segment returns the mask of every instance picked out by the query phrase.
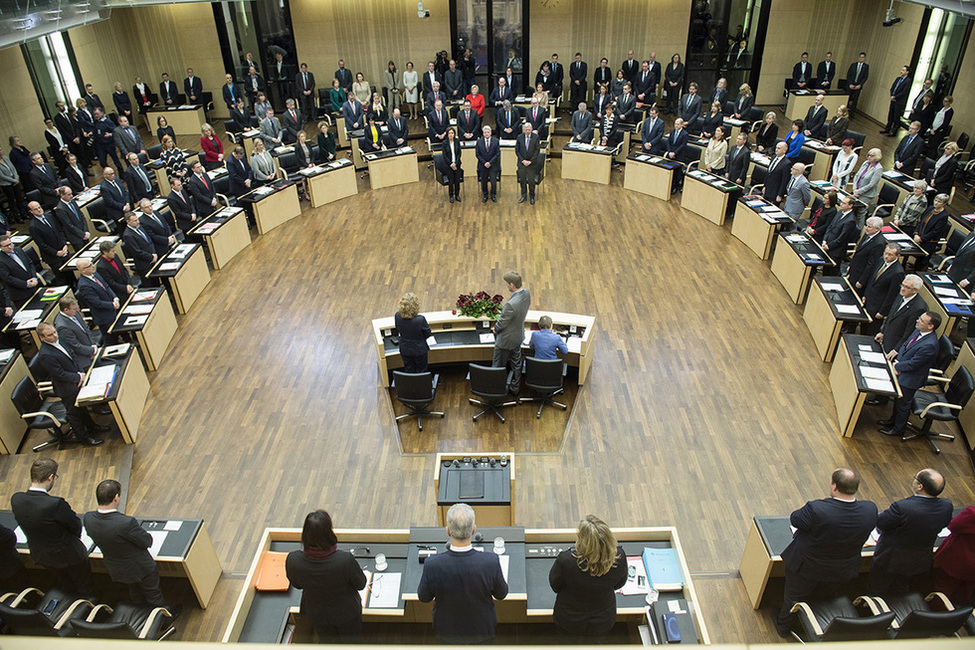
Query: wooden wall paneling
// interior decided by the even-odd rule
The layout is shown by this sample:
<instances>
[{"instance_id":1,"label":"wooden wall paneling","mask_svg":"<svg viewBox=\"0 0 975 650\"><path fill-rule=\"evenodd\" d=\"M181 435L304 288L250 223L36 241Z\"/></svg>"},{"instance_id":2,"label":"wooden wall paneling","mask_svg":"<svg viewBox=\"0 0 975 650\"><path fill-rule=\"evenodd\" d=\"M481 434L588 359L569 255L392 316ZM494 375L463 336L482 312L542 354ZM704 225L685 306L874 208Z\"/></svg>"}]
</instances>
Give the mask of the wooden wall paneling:
<instances>
[{"instance_id":1,"label":"wooden wall paneling","mask_svg":"<svg viewBox=\"0 0 975 650\"><path fill-rule=\"evenodd\" d=\"M24 57L19 46L13 46L0 50L0 68L3 72L4 93L0 93L0 142L5 154L9 154L8 138L12 135L18 135L24 144L32 151L46 150L46 141L43 134L44 128L43 122L44 116L37 100L36 95Z\"/></svg>"},{"instance_id":2,"label":"wooden wall paneling","mask_svg":"<svg viewBox=\"0 0 975 650\"><path fill-rule=\"evenodd\" d=\"M952 139L956 139L963 132L972 135L975 130L975 111L970 110L975 104L975 44L970 37L956 84L953 93L955 111L952 122Z\"/></svg>"}]
</instances>

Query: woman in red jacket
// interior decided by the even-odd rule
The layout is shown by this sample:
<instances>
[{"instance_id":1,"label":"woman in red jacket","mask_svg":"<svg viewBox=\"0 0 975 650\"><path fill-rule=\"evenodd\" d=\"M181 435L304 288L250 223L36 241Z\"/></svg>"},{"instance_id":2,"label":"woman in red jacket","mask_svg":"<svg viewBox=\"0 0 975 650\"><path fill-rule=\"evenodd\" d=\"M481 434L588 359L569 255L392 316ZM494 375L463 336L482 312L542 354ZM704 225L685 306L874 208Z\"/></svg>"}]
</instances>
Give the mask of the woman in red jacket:
<instances>
[{"instance_id":1,"label":"woman in red jacket","mask_svg":"<svg viewBox=\"0 0 975 650\"><path fill-rule=\"evenodd\" d=\"M479 117L483 118L483 116L485 105L485 98L479 91L479 87L475 84L471 86L471 92L466 97L467 100L471 101L471 108L478 113Z\"/></svg>"},{"instance_id":2,"label":"woman in red jacket","mask_svg":"<svg viewBox=\"0 0 975 650\"><path fill-rule=\"evenodd\" d=\"M947 528L951 533L941 544L935 553L935 561L940 570L935 582L935 590L944 593L953 604L960 605L968 603L975 591L975 506L969 506L952 519Z\"/></svg>"},{"instance_id":3,"label":"woman in red jacket","mask_svg":"<svg viewBox=\"0 0 975 650\"><path fill-rule=\"evenodd\" d=\"M224 158L223 146L220 140L215 134L212 127L208 123L204 123L201 128L202 135L200 141L205 154L204 166L207 171L212 170L222 166Z\"/></svg>"}]
</instances>

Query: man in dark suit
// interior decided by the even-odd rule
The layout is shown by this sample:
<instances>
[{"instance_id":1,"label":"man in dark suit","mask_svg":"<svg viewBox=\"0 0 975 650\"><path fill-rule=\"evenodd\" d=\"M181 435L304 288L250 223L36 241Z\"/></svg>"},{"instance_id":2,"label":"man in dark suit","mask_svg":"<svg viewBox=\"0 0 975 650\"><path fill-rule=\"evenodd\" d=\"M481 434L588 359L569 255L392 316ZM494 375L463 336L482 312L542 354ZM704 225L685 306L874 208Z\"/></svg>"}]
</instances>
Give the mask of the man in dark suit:
<instances>
[{"instance_id":1,"label":"man in dark suit","mask_svg":"<svg viewBox=\"0 0 975 650\"><path fill-rule=\"evenodd\" d=\"M476 553L471 546L471 540L476 529L474 511L469 505L461 503L451 506L446 515L446 528L451 544L445 553L439 553L426 560L417 591L420 602L435 601L433 609L433 625L436 636L442 643L459 644L475 644L488 643L494 638L497 621L493 599L503 600L508 592L498 557L491 553Z\"/></svg>"},{"instance_id":2,"label":"man in dark suit","mask_svg":"<svg viewBox=\"0 0 975 650\"><path fill-rule=\"evenodd\" d=\"M304 128L305 118L296 108L295 103L293 99L286 99L286 109L282 117L282 142L285 144L294 144L297 140L297 133Z\"/></svg>"},{"instance_id":3,"label":"man in dark suit","mask_svg":"<svg viewBox=\"0 0 975 650\"><path fill-rule=\"evenodd\" d=\"M195 76L192 68L187 68L186 72L187 76L184 80L183 85L187 104L199 104L202 100L203 87L201 78Z\"/></svg>"},{"instance_id":4,"label":"man in dark suit","mask_svg":"<svg viewBox=\"0 0 975 650\"><path fill-rule=\"evenodd\" d=\"M517 107L512 106L510 102L506 100L500 110L496 110L495 114L497 131L499 139L511 140L516 139L519 133L520 112Z\"/></svg>"},{"instance_id":5,"label":"man in dark suit","mask_svg":"<svg viewBox=\"0 0 975 650\"><path fill-rule=\"evenodd\" d=\"M510 89L507 85L506 79L503 76L498 78L498 84L496 88L492 90L489 100L490 105L494 107L496 111L500 111L505 101L510 101L512 97Z\"/></svg>"},{"instance_id":6,"label":"man in dark suit","mask_svg":"<svg viewBox=\"0 0 975 650\"><path fill-rule=\"evenodd\" d=\"M451 59L448 64L448 68L444 74L444 78L442 88L446 94L449 100L453 101L464 98L464 85L463 74L456 66L456 61Z\"/></svg>"},{"instance_id":7,"label":"man in dark suit","mask_svg":"<svg viewBox=\"0 0 975 650\"><path fill-rule=\"evenodd\" d=\"M125 213L132 209L128 189L116 179L115 169L106 166L103 170L103 180L100 186L100 193L105 209L105 215L110 224L120 225Z\"/></svg>"},{"instance_id":8,"label":"man in dark suit","mask_svg":"<svg viewBox=\"0 0 975 650\"><path fill-rule=\"evenodd\" d=\"M800 61L793 66L792 78L794 86L799 89L805 89L811 84L812 78L812 67L808 60L808 52L802 52Z\"/></svg>"},{"instance_id":9,"label":"man in dark suit","mask_svg":"<svg viewBox=\"0 0 975 650\"><path fill-rule=\"evenodd\" d=\"M972 232L965 238L959 246L953 259L947 271L949 278L963 288L970 292L969 288L975 281L975 232Z\"/></svg>"},{"instance_id":10,"label":"man in dark suit","mask_svg":"<svg viewBox=\"0 0 975 650\"><path fill-rule=\"evenodd\" d=\"M338 68L334 73L333 77L338 80L342 89L347 93L351 92L353 80L351 72L345 68L344 60L338 60Z\"/></svg>"},{"instance_id":11,"label":"man in dark suit","mask_svg":"<svg viewBox=\"0 0 975 650\"><path fill-rule=\"evenodd\" d=\"M230 193L237 199L251 189L253 176L251 168L246 158L244 146L236 145L226 164L228 171L230 186ZM168 204L172 202L167 198Z\"/></svg>"},{"instance_id":12,"label":"man in dark suit","mask_svg":"<svg viewBox=\"0 0 975 650\"><path fill-rule=\"evenodd\" d=\"M831 475L830 498L808 502L790 515L790 523L796 530L792 541L781 554L785 569L784 604L775 621L779 635L787 639L794 621L792 607L796 602L805 601L819 592L825 596L831 596L841 585L858 576L862 548L877 520L877 507L873 502L857 500L855 496L859 487L859 477L852 469L838 468Z\"/></svg>"},{"instance_id":13,"label":"man in dark suit","mask_svg":"<svg viewBox=\"0 0 975 650\"><path fill-rule=\"evenodd\" d=\"M163 72L161 76L161 81L159 85L159 93L160 101L166 106L172 106L176 105L178 97L178 90L174 81L170 81L168 73Z\"/></svg>"},{"instance_id":14,"label":"man in dark suit","mask_svg":"<svg viewBox=\"0 0 975 650\"><path fill-rule=\"evenodd\" d=\"M552 98L561 98L564 84L564 67L558 62L558 53L553 53L550 60L551 76L550 81Z\"/></svg>"},{"instance_id":15,"label":"man in dark suit","mask_svg":"<svg viewBox=\"0 0 975 650\"><path fill-rule=\"evenodd\" d=\"M56 275L61 276L60 268L69 258L67 242L56 221L53 216L45 212L39 203L33 201L28 204L28 210L33 217L29 226L29 232L40 250L41 259L52 269Z\"/></svg>"},{"instance_id":16,"label":"man in dark suit","mask_svg":"<svg viewBox=\"0 0 975 650\"><path fill-rule=\"evenodd\" d=\"M117 153L114 137L115 125L104 113L101 108L94 111L95 122L94 127L94 135L95 141L94 145L95 153L100 163L103 168L107 167L109 156L114 161L116 168L121 169L122 165Z\"/></svg>"},{"instance_id":17,"label":"man in dark suit","mask_svg":"<svg viewBox=\"0 0 975 650\"><path fill-rule=\"evenodd\" d=\"M32 167L30 173L30 179L35 189L39 191L41 195L41 201L44 209L51 209L57 204L58 200L57 188L60 186L61 182L56 171L51 165L44 162L43 156L39 153L33 153L31 157Z\"/></svg>"},{"instance_id":18,"label":"man in dark suit","mask_svg":"<svg viewBox=\"0 0 975 650\"><path fill-rule=\"evenodd\" d=\"M89 367L95 358L101 338L100 333L92 331L80 313L78 302L74 297L62 297L59 303L60 311L54 318L54 324L57 331L61 345L68 350L78 367L83 368Z\"/></svg>"},{"instance_id":19,"label":"man in dark suit","mask_svg":"<svg viewBox=\"0 0 975 650\"><path fill-rule=\"evenodd\" d=\"M827 52L825 56L825 60L820 62L817 67L817 74L816 76L818 88L825 89L829 89L836 72L836 66L832 59L832 52Z\"/></svg>"},{"instance_id":20,"label":"man in dark suit","mask_svg":"<svg viewBox=\"0 0 975 650\"><path fill-rule=\"evenodd\" d=\"M171 191L167 198L167 204L175 218L176 224L179 229L185 232L195 226L198 218L194 201L187 191L183 188L182 183L179 179L174 178L171 183Z\"/></svg>"},{"instance_id":21,"label":"man in dark suit","mask_svg":"<svg viewBox=\"0 0 975 650\"><path fill-rule=\"evenodd\" d=\"M850 65L846 78L847 82L847 89L850 95L847 105L849 113L849 116L852 120L863 85L867 81L869 74L869 65L865 62L866 56L866 52L860 52L858 56L858 60Z\"/></svg>"},{"instance_id":22,"label":"man in dark suit","mask_svg":"<svg viewBox=\"0 0 975 650\"><path fill-rule=\"evenodd\" d=\"M228 109L232 111L236 105L238 99L244 96L239 86L234 80L233 75L229 74L225 74L225 83L222 87L222 93L223 99Z\"/></svg>"},{"instance_id":23,"label":"man in dark suit","mask_svg":"<svg viewBox=\"0 0 975 650\"><path fill-rule=\"evenodd\" d=\"M140 226L149 236L158 257L164 257L177 242L172 228L163 214L155 212L152 203L149 199L142 199L139 204L140 217Z\"/></svg>"},{"instance_id":24,"label":"man in dark suit","mask_svg":"<svg viewBox=\"0 0 975 650\"><path fill-rule=\"evenodd\" d=\"M867 274L865 287L860 293L864 299L864 309L873 319L873 323L861 325L861 333L867 335L873 335L879 332L884 320L898 297L901 284L905 276L905 272L899 260L900 247L895 243L888 243L884 249L882 257Z\"/></svg>"},{"instance_id":25,"label":"man in dark suit","mask_svg":"<svg viewBox=\"0 0 975 650\"><path fill-rule=\"evenodd\" d=\"M139 215L134 212L128 212L126 218L126 227L123 233L123 241L127 255L132 258L136 272L144 281L148 272L156 262L158 258L148 234L140 228Z\"/></svg>"},{"instance_id":26,"label":"man in dark suit","mask_svg":"<svg viewBox=\"0 0 975 650\"><path fill-rule=\"evenodd\" d=\"M688 141L688 136L684 120L679 117L675 119L674 127L664 140L664 157L678 163L683 163L684 150ZM683 175L683 166L679 165L673 171L673 177L671 193L678 191L682 187Z\"/></svg>"},{"instance_id":27,"label":"man in dark suit","mask_svg":"<svg viewBox=\"0 0 975 650\"><path fill-rule=\"evenodd\" d=\"M446 138L446 131L449 126L449 115L443 108L442 100L437 99L427 116L428 128L428 135L430 138L431 144L439 146Z\"/></svg>"},{"instance_id":28,"label":"man in dark suit","mask_svg":"<svg viewBox=\"0 0 975 650\"><path fill-rule=\"evenodd\" d=\"M441 85L439 81L434 81L431 91L425 95L424 102L426 107L433 107L438 99L445 105L447 104L448 98L447 94L441 89Z\"/></svg>"},{"instance_id":29,"label":"man in dark suit","mask_svg":"<svg viewBox=\"0 0 975 650\"><path fill-rule=\"evenodd\" d=\"M637 104L641 106L654 103L656 99L656 80L653 73L650 69L650 63L648 59L642 62L642 69L636 76L634 82L634 92Z\"/></svg>"},{"instance_id":30,"label":"man in dark suit","mask_svg":"<svg viewBox=\"0 0 975 650\"><path fill-rule=\"evenodd\" d=\"M345 120L346 127L346 131L349 132L363 128L364 123L363 118L363 107L350 91L347 96L347 100L342 106L342 113Z\"/></svg>"},{"instance_id":31,"label":"man in dark suit","mask_svg":"<svg viewBox=\"0 0 975 650\"><path fill-rule=\"evenodd\" d=\"M854 242L857 234L856 217L853 208L853 198L847 195L841 200L838 213L831 221L823 237L822 246L827 253L836 262L836 266L825 268L823 273L834 275L838 273L839 265L845 257L849 244ZM784 145L781 141L778 146Z\"/></svg>"},{"instance_id":32,"label":"man in dark suit","mask_svg":"<svg viewBox=\"0 0 975 650\"><path fill-rule=\"evenodd\" d=\"M644 119L641 131L641 152L647 154L662 155L665 149L664 142L664 122L659 116L656 106L651 106L645 119Z\"/></svg>"},{"instance_id":33,"label":"man in dark suit","mask_svg":"<svg viewBox=\"0 0 975 650\"><path fill-rule=\"evenodd\" d=\"M439 85L443 80L437 72L433 61L429 61L427 71L423 74L422 81L422 88L424 99L434 90L434 85L435 81Z\"/></svg>"},{"instance_id":34,"label":"man in dark suit","mask_svg":"<svg viewBox=\"0 0 975 650\"><path fill-rule=\"evenodd\" d=\"M627 58L621 64L620 68L624 74L624 79L632 83L635 80L640 69L640 64L638 60L634 58L634 51L630 49L627 54Z\"/></svg>"},{"instance_id":35,"label":"man in dark suit","mask_svg":"<svg viewBox=\"0 0 975 650\"><path fill-rule=\"evenodd\" d=\"M916 331L898 349L893 360L893 367L900 390L901 396L894 399L893 413L890 419L878 420L877 424L881 426L880 432L884 435L903 438L910 413L913 397L917 390L925 385L930 370L936 361L939 353L939 342L936 330L941 324L941 316L931 310L920 315L915 324Z\"/></svg>"},{"instance_id":36,"label":"man in dark suit","mask_svg":"<svg viewBox=\"0 0 975 650\"><path fill-rule=\"evenodd\" d=\"M882 324L880 332L875 336L875 340L883 345L884 351L888 357L892 359L896 356L896 352L913 332L916 320L929 308L925 302L918 294L923 285L922 279L918 275L908 274L901 283L899 292L900 297L895 299ZM887 402L885 397L878 400L868 399L867 403L874 404Z\"/></svg>"},{"instance_id":37,"label":"man in dark suit","mask_svg":"<svg viewBox=\"0 0 975 650\"><path fill-rule=\"evenodd\" d=\"M570 105L576 105L585 100L588 86L587 77L587 64L582 59L581 53L577 52L574 58L574 62L570 64L569 70L570 84Z\"/></svg>"},{"instance_id":38,"label":"man in dark suit","mask_svg":"<svg viewBox=\"0 0 975 650\"><path fill-rule=\"evenodd\" d=\"M472 141L479 137L481 130L480 118L476 111L472 110L470 100L464 100L463 107L457 114L456 119L459 139L466 141Z\"/></svg>"},{"instance_id":39,"label":"man in dark suit","mask_svg":"<svg viewBox=\"0 0 975 650\"><path fill-rule=\"evenodd\" d=\"M54 124L61 135L62 139L72 152L77 154L80 150L80 134L75 122L71 118L66 106L63 102L58 101L55 105L58 112L53 119Z\"/></svg>"},{"instance_id":40,"label":"man in dark suit","mask_svg":"<svg viewBox=\"0 0 975 650\"><path fill-rule=\"evenodd\" d=\"M522 133L516 140L515 150L518 167L517 175L521 191L519 203L523 203L528 197L531 204L535 204L535 184L539 163L540 140L538 134L534 132L530 123L526 122L522 128Z\"/></svg>"},{"instance_id":41,"label":"man in dark suit","mask_svg":"<svg viewBox=\"0 0 975 650\"><path fill-rule=\"evenodd\" d=\"M401 116L399 108L394 108L390 119L387 124L387 133L385 137L385 143L388 148L396 148L407 144L409 129L407 120Z\"/></svg>"},{"instance_id":42,"label":"man in dark suit","mask_svg":"<svg viewBox=\"0 0 975 650\"><path fill-rule=\"evenodd\" d=\"M266 92L267 88L265 79L258 73L257 69L252 67L248 71L244 81L244 91L247 95L250 106L253 107L258 103L258 94Z\"/></svg>"},{"instance_id":43,"label":"man in dark suit","mask_svg":"<svg viewBox=\"0 0 975 650\"><path fill-rule=\"evenodd\" d=\"M823 139L825 132L826 124L828 116L828 110L823 104L825 96L821 93L816 96L813 104L808 110L804 122L804 134L808 137Z\"/></svg>"},{"instance_id":44,"label":"man in dark suit","mask_svg":"<svg viewBox=\"0 0 975 650\"><path fill-rule=\"evenodd\" d=\"M901 68L900 74L893 82L890 89L890 101L886 125L879 133L890 136L895 136L900 128L901 117L905 110L907 104L911 81L909 77L909 66L906 65Z\"/></svg>"},{"instance_id":45,"label":"man in dark suit","mask_svg":"<svg viewBox=\"0 0 975 650\"><path fill-rule=\"evenodd\" d=\"M883 226L883 220L879 217L871 217L866 220L862 237L857 244L849 265L848 274L849 282L860 295L864 295L864 290L871 274L882 257L885 246L885 241L880 231Z\"/></svg>"},{"instance_id":46,"label":"man in dark suit","mask_svg":"<svg viewBox=\"0 0 975 650\"><path fill-rule=\"evenodd\" d=\"M0 278L7 289L9 299L15 308L19 308L37 292L40 281L37 271L30 259L21 248L15 247L9 236L0 234Z\"/></svg>"},{"instance_id":47,"label":"man in dark suit","mask_svg":"<svg viewBox=\"0 0 975 650\"><path fill-rule=\"evenodd\" d=\"M59 225L66 238L76 252L89 243L90 237L87 222L73 197L73 193L70 187L62 186L58 190L60 200L54 210Z\"/></svg>"},{"instance_id":48,"label":"man in dark suit","mask_svg":"<svg viewBox=\"0 0 975 650\"><path fill-rule=\"evenodd\" d=\"M730 147L727 155L726 174L728 179L736 184L744 186L746 178L748 177L748 170L750 163L750 153L747 144L747 135L743 132L739 132L736 138L736 146Z\"/></svg>"},{"instance_id":49,"label":"man in dark suit","mask_svg":"<svg viewBox=\"0 0 975 650\"><path fill-rule=\"evenodd\" d=\"M97 274L95 265L89 259L78 259L77 268L80 273L77 284L77 294L79 301L89 309L92 321L95 327L101 331L103 342L107 344L114 344L114 337L108 333L108 329L114 322L117 317L120 306L120 300L104 279Z\"/></svg>"},{"instance_id":50,"label":"man in dark suit","mask_svg":"<svg viewBox=\"0 0 975 650\"><path fill-rule=\"evenodd\" d=\"M490 182L490 195L492 202L497 202L497 183L500 176L500 144L498 140L492 137L492 131L490 126L485 125L482 130L483 137L479 138L475 146L475 154L477 161L477 174L480 181L482 194L482 202L486 202L488 195L488 186Z\"/></svg>"},{"instance_id":51,"label":"man in dark suit","mask_svg":"<svg viewBox=\"0 0 975 650\"><path fill-rule=\"evenodd\" d=\"M697 93L698 87L695 82L691 82L688 87L688 91L680 100L678 115L687 125L691 125L693 122L701 113L702 99Z\"/></svg>"},{"instance_id":52,"label":"man in dark suit","mask_svg":"<svg viewBox=\"0 0 975 650\"><path fill-rule=\"evenodd\" d=\"M786 157L787 146L783 140L775 145L775 154L770 161L768 171L763 190L763 197L768 201L777 205L782 202L786 195L786 190L791 179L792 160Z\"/></svg>"},{"instance_id":53,"label":"man in dark suit","mask_svg":"<svg viewBox=\"0 0 975 650\"><path fill-rule=\"evenodd\" d=\"M192 171L192 176L187 180L186 189L194 201L197 214L204 218L212 213L217 208L217 202L216 195L213 183L204 169L202 164L198 161L193 164Z\"/></svg>"},{"instance_id":54,"label":"man in dark suit","mask_svg":"<svg viewBox=\"0 0 975 650\"><path fill-rule=\"evenodd\" d=\"M109 479L99 483L96 489L97 510L86 513L83 519L87 533L102 552L106 568L112 580L127 585L132 602L137 605L166 606L160 586L159 576L155 561L148 551L153 542L152 536L144 529L134 517L128 516L119 511L121 486L117 481Z\"/></svg>"},{"instance_id":55,"label":"man in dark suit","mask_svg":"<svg viewBox=\"0 0 975 650\"><path fill-rule=\"evenodd\" d=\"M85 84L85 93L84 98L89 109L93 111L96 109L100 109L104 112L105 107L98 95L94 93L93 86L92 84Z\"/></svg>"},{"instance_id":56,"label":"man in dark suit","mask_svg":"<svg viewBox=\"0 0 975 650\"><path fill-rule=\"evenodd\" d=\"M313 73L309 72L307 63L302 63L294 81L301 112L306 117L315 117L315 101L314 94L316 85Z\"/></svg>"},{"instance_id":57,"label":"man in dark suit","mask_svg":"<svg viewBox=\"0 0 975 650\"><path fill-rule=\"evenodd\" d=\"M910 124L908 133L900 142L894 153L894 168L910 176L914 176L917 161L922 151L924 143L923 139L920 133L922 126L919 121L915 121Z\"/></svg>"},{"instance_id":58,"label":"man in dark suit","mask_svg":"<svg viewBox=\"0 0 975 650\"><path fill-rule=\"evenodd\" d=\"M616 106L616 113L620 121L628 124L632 124L636 121L638 113L636 111L636 99L633 94L631 85L627 82L624 86L622 95L617 99Z\"/></svg>"},{"instance_id":59,"label":"man in dark suit","mask_svg":"<svg viewBox=\"0 0 975 650\"><path fill-rule=\"evenodd\" d=\"M11 498L11 505L15 519L26 537L32 560L56 574L62 587L68 594L80 596L93 596L91 569L88 557L88 550L81 541L82 525L81 520L64 499L50 494L58 477L58 463L50 458L39 458L32 463L30 471L31 486L27 491L15 493ZM53 327L46 324L52 331Z\"/></svg>"},{"instance_id":60,"label":"man in dark suit","mask_svg":"<svg viewBox=\"0 0 975 650\"><path fill-rule=\"evenodd\" d=\"M151 180L150 174L139 162L138 155L134 153L129 153L127 159L129 167L124 174L126 183L131 200L136 203L143 199L147 198L151 199L156 193Z\"/></svg>"},{"instance_id":61,"label":"man in dark suit","mask_svg":"<svg viewBox=\"0 0 975 650\"><path fill-rule=\"evenodd\" d=\"M66 157L67 165L63 171L64 180L68 183L74 193L79 193L89 188L90 179L90 175L87 170L83 166L78 164L78 156L70 152Z\"/></svg>"},{"instance_id":62,"label":"man in dark suit","mask_svg":"<svg viewBox=\"0 0 975 650\"><path fill-rule=\"evenodd\" d=\"M912 578L928 572L932 565L932 551L939 532L951 522L953 507L950 500L939 497L945 487L945 480L940 473L932 469L923 469L914 476L912 483L913 496L895 502L877 517L877 528L880 534L874 554L869 575L870 593L882 596L903 594L907 592Z\"/></svg>"},{"instance_id":63,"label":"man in dark suit","mask_svg":"<svg viewBox=\"0 0 975 650\"><path fill-rule=\"evenodd\" d=\"M572 137L570 141L580 143L591 143L592 141L594 130L592 114L587 109L585 102L579 102L577 111L573 113L571 120Z\"/></svg>"},{"instance_id":64,"label":"man in dark suit","mask_svg":"<svg viewBox=\"0 0 975 650\"><path fill-rule=\"evenodd\" d=\"M116 255L116 242L106 238L99 243L100 256L97 261L97 273L110 287L120 301L126 300L139 284L138 278L134 278L130 275L121 258Z\"/></svg>"},{"instance_id":65,"label":"man in dark suit","mask_svg":"<svg viewBox=\"0 0 975 650\"><path fill-rule=\"evenodd\" d=\"M544 138L547 129L546 120L548 116L547 108L539 105L538 99L533 97L531 101L531 105L524 115L525 122L531 124L533 131L537 133L539 137Z\"/></svg>"}]
</instances>

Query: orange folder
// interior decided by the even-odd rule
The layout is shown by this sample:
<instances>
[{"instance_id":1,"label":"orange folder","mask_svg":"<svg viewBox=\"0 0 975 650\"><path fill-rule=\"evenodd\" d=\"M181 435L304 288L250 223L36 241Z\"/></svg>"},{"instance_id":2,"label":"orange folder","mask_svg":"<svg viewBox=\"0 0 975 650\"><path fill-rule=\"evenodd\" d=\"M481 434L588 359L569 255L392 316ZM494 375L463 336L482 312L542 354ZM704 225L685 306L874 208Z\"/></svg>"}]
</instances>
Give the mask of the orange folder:
<instances>
[{"instance_id":1,"label":"orange folder","mask_svg":"<svg viewBox=\"0 0 975 650\"><path fill-rule=\"evenodd\" d=\"M291 585L286 575L285 562L288 554L284 552L279 552L267 551L263 555L255 587L259 591L287 591Z\"/></svg>"}]
</instances>

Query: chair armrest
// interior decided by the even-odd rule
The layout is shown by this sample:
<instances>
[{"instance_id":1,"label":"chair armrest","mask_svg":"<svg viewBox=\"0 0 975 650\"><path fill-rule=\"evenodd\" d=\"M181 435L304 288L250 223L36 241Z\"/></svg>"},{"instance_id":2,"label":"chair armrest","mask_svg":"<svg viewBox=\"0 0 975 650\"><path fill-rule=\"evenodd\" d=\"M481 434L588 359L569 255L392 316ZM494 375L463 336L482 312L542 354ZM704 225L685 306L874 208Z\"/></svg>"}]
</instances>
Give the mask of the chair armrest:
<instances>
[{"instance_id":1,"label":"chair armrest","mask_svg":"<svg viewBox=\"0 0 975 650\"><path fill-rule=\"evenodd\" d=\"M277 170L280 179L287 180L289 179L287 172L284 168L279 166Z\"/></svg>"},{"instance_id":2,"label":"chair armrest","mask_svg":"<svg viewBox=\"0 0 975 650\"><path fill-rule=\"evenodd\" d=\"M43 597L43 593L38 589L29 586L19 593L14 593L12 592L4 595L1 600L5 601L10 596L14 596L13 600L9 602L4 603L11 607L18 607L31 593L35 592Z\"/></svg>"},{"instance_id":3,"label":"chair armrest","mask_svg":"<svg viewBox=\"0 0 975 650\"><path fill-rule=\"evenodd\" d=\"M690 171L693 168L699 168L700 160L694 160L684 164L685 173Z\"/></svg>"},{"instance_id":4,"label":"chair armrest","mask_svg":"<svg viewBox=\"0 0 975 650\"><path fill-rule=\"evenodd\" d=\"M100 612L106 610L110 613L114 611L108 604L100 603L94 607L85 620L87 622L94 622Z\"/></svg>"},{"instance_id":5,"label":"chair armrest","mask_svg":"<svg viewBox=\"0 0 975 650\"><path fill-rule=\"evenodd\" d=\"M818 622L814 614L808 604L804 602L796 602L793 606L790 612L794 613L801 612L807 619L810 626L818 638L823 635L823 631Z\"/></svg>"},{"instance_id":6,"label":"chair armrest","mask_svg":"<svg viewBox=\"0 0 975 650\"><path fill-rule=\"evenodd\" d=\"M229 199L226 195L218 193L215 193L215 195L218 200L218 201L223 203L225 207L230 207Z\"/></svg>"},{"instance_id":7,"label":"chair armrest","mask_svg":"<svg viewBox=\"0 0 975 650\"><path fill-rule=\"evenodd\" d=\"M871 217L876 215L876 214L881 208L885 208L890 210L888 217L892 217L895 208L895 204L877 204L873 209L870 214Z\"/></svg>"},{"instance_id":8,"label":"chair armrest","mask_svg":"<svg viewBox=\"0 0 975 650\"><path fill-rule=\"evenodd\" d=\"M950 267L950 263L954 260L955 256L946 256L942 261L937 267L939 271L943 269L947 263Z\"/></svg>"},{"instance_id":9,"label":"chair armrest","mask_svg":"<svg viewBox=\"0 0 975 650\"><path fill-rule=\"evenodd\" d=\"M93 603L84 599L78 599L71 604L54 626L54 629L59 630L71 619L75 611L81 606L86 604L91 607L95 607Z\"/></svg>"},{"instance_id":10,"label":"chair armrest","mask_svg":"<svg viewBox=\"0 0 975 650\"><path fill-rule=\"evenodd\" d=\"M38 412L26 413L21 416L25 421L36 417L42 417L48 419L53 422L56 427L60 428L62 424L59 420L48 412L40 411Z\"/></svg>"},{"instance_id":11,"label":"chair armrest","mask_svg":"<svg viewBox=\"0 0 975 650\"><path fill-rule=\"evenodd\" d=\"M92 217L91 222L96 228L101 230L105 232L111 232L110 227L107 221L101 219L93 218Z\"/></svg>"},{"instance_id":12,"label":"chair armrest","mask_svg":"<svg viewBox=\"0 0 975 650\"><path fill-rule=\"evenodd\" d=\"M759 190L764 190L764 184L757 184L750 187L748 193L750 194L754 194Z\"/></svg>"},{"instance_id":13,"label":"chair armrest","mask_svg":"<svg viewBox=\"0 0 975 650\"><path fill-rule=\"evenodd\" d=\"M957 405L952 404L945 402L935 402L928 405L918 416L923 419L931 408L937 407L939 406L947 408L951 410L955 410L960 411L964 407Z\"/></svg>"},{"instance_id":14,"label":"chair armrest","mask_svg":"<svg viewBox=\"0 0 975 650\"><path fill-rule=\"evenodd\" d=\"M867 596L859 596L854 601L854 605L858 606L861 605L866 605L873 616L875 616L884 613L879 606L874 600L873 597Z\"/></svg>"},{"instance_id":15,"label":"chair armrest","mask_svg":"<svg viewBox=\"0 0 975 650\"><path fill-rule=\"evenodd\" d=\"M155 623L156 619L163 615L171 618L172 614L164 607L156 607L151 612L142 628L139 632L139 639L145 639Z\"/></svg>"},{"instance_id":16,"label":"chair armrest","mask_svg":"<svg viewBox=\"0 0 975 650\"><path fill-rule=\"evenodd\" d=\"M927 379L929 381L933 381L945 384L945 385L949 384L951 380L947 377L935 375L929 375Z\"/></svg>"},{"instance_id":17,"label":"chair armrest","mask_svg":"<svg viewBox=\"0 0 975 650\"><path fill-rule=\"evenodd\" d=\"M936 591L931 593L925 597L925 601L930 603L934 600L938 600L947 612L956 609L946 596L946 595L941 592Z\"/></svg>"}]
</instances>

